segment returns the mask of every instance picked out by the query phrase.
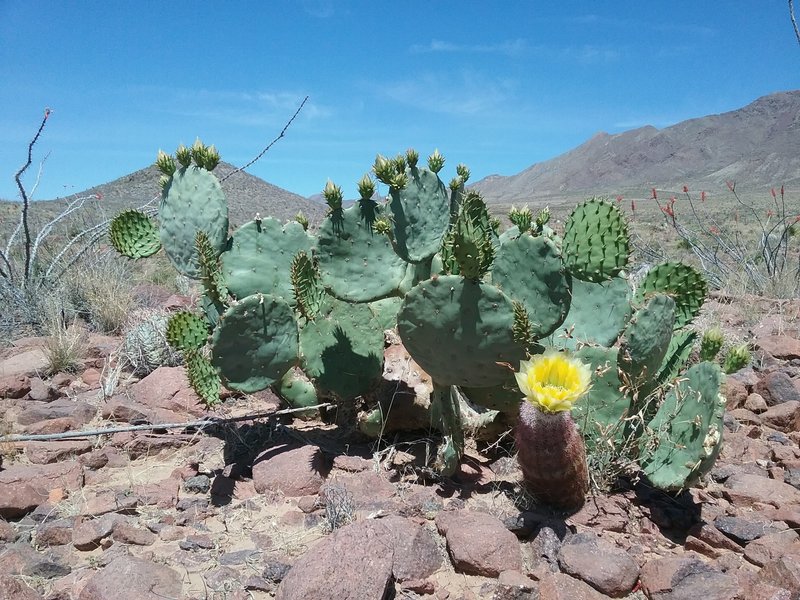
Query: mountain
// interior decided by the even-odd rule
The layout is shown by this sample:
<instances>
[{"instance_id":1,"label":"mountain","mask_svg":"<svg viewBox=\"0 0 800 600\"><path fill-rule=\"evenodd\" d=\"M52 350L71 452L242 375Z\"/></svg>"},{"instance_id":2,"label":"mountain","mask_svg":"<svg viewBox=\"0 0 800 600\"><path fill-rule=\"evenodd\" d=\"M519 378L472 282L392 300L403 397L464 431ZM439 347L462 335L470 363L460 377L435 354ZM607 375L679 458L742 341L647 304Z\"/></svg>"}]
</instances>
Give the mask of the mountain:
<instances>
[{"instance_id":1,"label":"mountain","mask_svg":"<svg viewBox=\"0 0 800 600\"><path fill-rule=\"evenodd\" d=\"M303 197L276 186L240 170L220 183L229 204L229 219L232 226L237 226L254 218L257 212L263 217L272 216L282 221L292 220L301 210L312 224L319 224L326 213L327 207L310 201ZM101 195L102 199L85 204L86 210L97 211L105 218L112 217L122 209L141 206L154 199L153 206L157 207L160 196L159 181L161 174L155 166L149 166L109 182L78 193L74 197ZM35 211L52 215L66 203L64 199L49 201L36 201ZM237 168L222 161L213 172L221 180Z\"/></svg>"},{"instance_id":2,"label":"mountain","mask_svg":"<svg viewBox=\"0 0 800 600\"><path fill-rule=\"evenodd\" d=\"M507 176L492 175L475 183L472 187L482 193L487 202L506 204L550 200L585 195L615 195L628 192L649 195L650 188L681 190L684 184L695 190L724 188L727 181L735 181L738 189L752 190L779 185L800 187L800 90L764 96L743 108L726 113L687 120L663 129L647 126L617 134L599 133L578 147L553 159L535 164L515 175Z\"/></svg>"}]
</instances>

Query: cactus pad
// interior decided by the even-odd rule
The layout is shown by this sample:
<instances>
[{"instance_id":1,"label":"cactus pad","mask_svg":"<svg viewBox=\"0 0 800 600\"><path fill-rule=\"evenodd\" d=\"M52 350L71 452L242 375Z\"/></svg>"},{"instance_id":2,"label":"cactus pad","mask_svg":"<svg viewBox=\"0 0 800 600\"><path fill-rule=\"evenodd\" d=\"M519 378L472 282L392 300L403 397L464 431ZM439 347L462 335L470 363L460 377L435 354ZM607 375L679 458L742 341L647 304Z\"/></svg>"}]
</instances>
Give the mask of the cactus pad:
<instances>
[{"instance_id":1,"label":"cactus pad","mask_svg":"<svg viewBox=\"0 0 800 600\"><path fill-rule=\"evenodd\" d=\"M577 206L572 212L565 225L562 251L565 264L572 275L580 279L595 282L607 280L617 275L627 264L630 250L627 224L620 210L614 205L606 201L591 199Z\"/></svg>"},{"instance_id":2,"label":"cactus pad","mask_svg":"<svg viewBox=\"0 0 800 600\"><path fill-rule=\"evenodd\" d=\"M298 328L293 311L285 300L268 294L254 294L229 307L222 316L212 336L212 361L230 388L247 393L251 393L265 389L280 379L298 361Z\"/></svg>"},{"instance_id":3,"label":"cactus pad","mask_svg":"<svg viewBox=\"0 0 800 600\"><path fill-rule=\"evenodd\" d=\"M674 299L676 307L675 329L687 326L699 313L708 291L708 285L702 274L692 266L681 263L667 262L656 266L649 271L638 287L636 294L636 301L641 302L651 294L658 293L670 295Z\"/></svg>"},{"instance_id":4,"label":"cactus pad","mask_svg":"<svg viewBox=\"0 0 800 600\"><path fill-rule=\"evenodd\" d=\"M637 388L646 381L654 381L669 348L675 322L675 303L670 296L660 294L652 297L646 305L637 311L625 330L623 342L620 347L618 360L620 368L627 376L632 386Z\"/></svg>"},{"instance_id":5,"label":"cactus pad","mask_svg":"<svg viewBox=\"0 0 800 600\"><path fill-rule=\"evenodd\" d=\"M178 311L172 315L167 323L166 332L166 337L169 344L178 349L184 351L189 351L198 350L206 344L209 332L208 328L208 324L206 320L189 311Z\"/></svg>"},{"instance_id":6,"label":"cactus pad","mask_svg":"<svg viewBox=\"0 0 800 600\"><path fill-rule=\"evenodd\" d=\"M156 226L145 213L135 210L126 210L115 217L110 224L109 235L111 243L120 254L135 259L147 257L156 253L161 247Z\"/></svg>"},{"instance_id":7,"label":"cactus pad","mask_svg":"<svg viewBox=\"0 0 800 600\"><path fill-rule=\"evenodd\" d=\"M205 355L199 350L193 350L186 353L186 367L187 377L191 386L208 408L220 402L221 382L217 371L213 366Z\"/></svg>"},{"instance_id":8,"label":"cactus pad","mask_svg":"<svg viewBox=\"0 0 800 600\"><path fill-rule=\"evenodd\" d=\"M405 297L398 319L398 331L407 349L414 359L437 383L475 387L488 387L501 384L507 380L508 374L526 355L523 345L515 341L513 336L514 316L512 301L501 290L489 284L467 280L459 276L450 275L432 278L417 285Z\"/></svg>"}]
</instances>

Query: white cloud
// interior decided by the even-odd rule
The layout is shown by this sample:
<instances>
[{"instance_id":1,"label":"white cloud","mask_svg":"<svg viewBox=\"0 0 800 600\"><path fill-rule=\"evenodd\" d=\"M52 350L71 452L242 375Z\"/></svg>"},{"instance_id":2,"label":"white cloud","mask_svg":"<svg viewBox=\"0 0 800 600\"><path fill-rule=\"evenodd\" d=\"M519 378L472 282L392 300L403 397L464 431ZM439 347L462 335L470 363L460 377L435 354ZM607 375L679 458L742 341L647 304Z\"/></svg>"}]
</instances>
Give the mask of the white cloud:
<instances>
[{"instance_id":1,"label":"white cloud","mask_svg":"<svg viewBox=\"0 0 800 600\"><path fill-rule=\"evenodd\" d=\"M509 56L516 56L525 52L528 46L526 41L520 38L512 40L508 40L493 44L461 44L439 40L435 39L426 44L414 44L408 49L412 53L461 53L484 54L499 54Z\"/></svg>"}]
</instances>

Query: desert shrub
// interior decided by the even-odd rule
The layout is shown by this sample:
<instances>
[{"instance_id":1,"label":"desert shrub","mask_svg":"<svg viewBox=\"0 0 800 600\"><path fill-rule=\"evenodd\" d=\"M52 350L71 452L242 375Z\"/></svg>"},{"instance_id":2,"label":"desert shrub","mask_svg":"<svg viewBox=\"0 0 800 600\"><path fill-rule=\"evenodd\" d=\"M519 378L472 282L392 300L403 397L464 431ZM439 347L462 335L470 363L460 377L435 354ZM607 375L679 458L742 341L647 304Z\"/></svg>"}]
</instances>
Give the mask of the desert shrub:
<instances>
[{"instance_id":1,"label":"desert shrub","mask_svg":"<svg viewBox=\"0 0 800 600\"><path fill-rule=\"evenodd\" d=\"M60 372L77 372L82 366L86 351L86 337L85 330L80 327L74 318L71 323L66 317L65 312L56 301L47 301L44 306L46 338L43 349L46 357L48 374L54 374Z\"/></svg>"}]
</instances>

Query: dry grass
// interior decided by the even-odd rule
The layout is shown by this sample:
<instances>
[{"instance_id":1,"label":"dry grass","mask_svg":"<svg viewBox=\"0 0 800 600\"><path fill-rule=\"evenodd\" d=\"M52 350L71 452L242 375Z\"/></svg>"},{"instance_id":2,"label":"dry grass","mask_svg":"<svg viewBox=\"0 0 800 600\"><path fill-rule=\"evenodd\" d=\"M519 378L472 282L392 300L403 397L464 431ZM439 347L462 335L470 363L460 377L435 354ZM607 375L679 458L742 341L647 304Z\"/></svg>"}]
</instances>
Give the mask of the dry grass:
<instances>
[{"instance_id":1,"label":"dry grass","mask_svg":"<svg viewBox=\"0 0 800 600\"><path fill-rule=\"evenodd\" d=\"M47 362L47 370L50 375L61 372L77 372L82 366L86 351L86 333L77 323L74 318L71 323L66 319L64 311L55 303L51 302L47 304L45 323L45 329L47 334L43 349Z\"/></svg>"}]
</instances>

